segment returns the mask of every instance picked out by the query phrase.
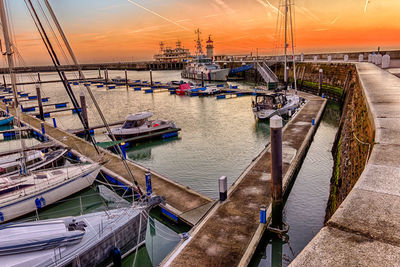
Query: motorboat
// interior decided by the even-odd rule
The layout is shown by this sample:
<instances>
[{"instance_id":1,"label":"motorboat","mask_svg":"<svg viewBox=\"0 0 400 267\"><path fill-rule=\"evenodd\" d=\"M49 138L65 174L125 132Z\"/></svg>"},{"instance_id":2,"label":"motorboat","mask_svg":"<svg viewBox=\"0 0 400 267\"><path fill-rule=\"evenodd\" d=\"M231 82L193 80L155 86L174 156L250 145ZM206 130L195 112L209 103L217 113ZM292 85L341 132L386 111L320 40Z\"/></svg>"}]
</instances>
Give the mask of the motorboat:
<instances>
[{"instance_id":1,"label":"motorboat","mask_svg":"<svg viewBox=\"0 0 400 267\"><path fill-rule=\"evenodd\" d=\"M225 68L221 69L219 65L213 62L211 58L207 58L203 56L199 56L191 62L187 64L186 68L181 72L182 78L186 78L193 79L209 81L227 81L230 70L230 68Z\"/></svg>"},{"instance_id":2,"label":"motorboat","mask_svg":"<svg viewBox=\"0 0 400 267\"><path fill-rule=\"evenodd\" d=\"M254 115L259 119L262 120L270 119L272 116L277 115L283 116L287 115L291 112L293 114L300 104L300 99L298 95L294 93L275 92L270 94L265 93L256 95L255 102L253 99L252 106Z\"/></svg>"},{"instance_id":3,"label":"motorboat","mask_svg":"<svg viewBox=\"0 0 400 267\"><path fill-rule=\"evenodd\" d=\"M142 112L135 114L130 114L126 117L125 121L121 127L111 129L111 133L113 134L116 139L126 139L134 137L142 136L164 131L170 129L177 129L175 125L172 121L168 120L149 120L149 118L153 116L153 112Z\"/></svg>"},{"instance_id":4,"label":"motorboat","mask_svg":"<svg viewBox=\"0 0 400 267\"><path fill-rule=\"evenodd\" d=\"M24 176L19 175L0 177L0 223L8 221L29 213L69 196L91 185L99 173L101 168L99 163L82 164L46 170L32 172Z\"/></svg>"},{"instance_id":5,"label":"motorboat","mask_svg":"<svg viewBox=\"0 0 400 267\"><path fill-rule=\"evenodd\" d=\"M0 126L3 126L8 125L12 123L14 119L14 116L10 116L7 112L3 111L0 111Z\"/></svg>"},{"instance_id":6,"label":"motorboat","mask_svg":"<svg viewBox=\"0 0 400 267\"><path fill-rule=\"evenodd\" d=\"M25 165L27 170L30 171L60 166L65 163L65 156L69 149L59 149L45 153L44 153L39 150L25 151ZM19 153L11 154L0 158L0 176L12 175L17 174L21 171L21 162L23 159L23 153L22 151Z\"/></svg>"},{"instance_id":7,"label":"motorboat","mask_svg":"<svg viewBox=\"0 0 400 267\"><path fill-rule=\"evenodd\" d=\"M5 266L107 266L115 252L124 254L134 250L143 245L145 241L149 209L161 203L165 203L165 198L158 196L153 196L146 201L136 202L128 207L92 213L74 217L69 217L25 223L20 223L0 228L0 263ZM20 229L15 235L19 238L8 241L5 236L9 233L11 229ZM15 246L10 254L1 253L3 251L10 250L9 246ZM48 227L49 231L45 232L44 227Z\"/></svg>"},{"instance_id":8,"label":"motorboat","mask_svg":"<svg viewBox=\"0 0 400 267\"><path fill-rule=\"evenodd\" d=\"M201 88L199 91L199 95L202 96L208 96L218 94L222 91L221 90L219 87L215 86L206 86L208 87Z\"/></svg>"}]
</instances>

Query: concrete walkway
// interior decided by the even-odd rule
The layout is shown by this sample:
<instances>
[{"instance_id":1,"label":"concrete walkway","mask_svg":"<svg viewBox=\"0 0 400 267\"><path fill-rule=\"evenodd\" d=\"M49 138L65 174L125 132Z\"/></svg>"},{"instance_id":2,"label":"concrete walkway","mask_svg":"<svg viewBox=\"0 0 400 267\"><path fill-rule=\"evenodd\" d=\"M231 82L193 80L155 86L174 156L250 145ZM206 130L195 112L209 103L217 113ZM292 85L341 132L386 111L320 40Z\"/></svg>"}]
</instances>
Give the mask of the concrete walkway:
<instances>
[{"instance_id":1,"label":"concrete walkway","mask_svg":"<svg viewBox=\"0 0 400 267\"><path fill-rule=\"evenodd\" d=\"M270 206L271 202L271 177L270 170L271 161L270 146L267 146L238 179L229 190L227 200L216 204L203 221L190 232L191 238L181 242L177 247L160 265L164 266L247 266L266 227L259 223L259 209L262 204ZM326 99L299 92L300 96L306 97L309 101L300 111L285 127L283 131L283 193L287 189L297 168L299 168L317 127L312 125L313 117L318 124L326 104ZM267 211L267 217L270 217L270 207Z\"/></svg>"},{"instance_id":2,"label":"concrete walkway","mask_svg":"<svg viewBox=\"0 0 400 267\"><path fill-rule=\"evenodd\" d=\"M291 266L400 266L400 79L386 71L381 69L370 63L356 63L361 84L366 97L369 113L375 127L375 144L369 160L360 178L348 196L328 222L292 263Z\"/></svg>"}]
</instances>

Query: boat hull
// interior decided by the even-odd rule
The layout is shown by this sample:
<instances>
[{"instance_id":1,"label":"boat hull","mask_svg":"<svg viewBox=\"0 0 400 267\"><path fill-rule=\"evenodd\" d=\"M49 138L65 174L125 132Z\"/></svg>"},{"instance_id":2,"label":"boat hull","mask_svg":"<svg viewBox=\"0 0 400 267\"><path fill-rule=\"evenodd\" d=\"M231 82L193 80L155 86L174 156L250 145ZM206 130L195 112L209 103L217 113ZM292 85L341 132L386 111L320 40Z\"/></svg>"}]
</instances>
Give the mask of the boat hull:
<instances>
[{"instance_id":1,"label":"boat hull","mask_svg":"<svg viewBox=\"0 0 400 267\"><path fill-rule=\"evenodd\" d=\"M3 223L30 213L35 211L37 209L54 203L75 193L76 193L92 184L99 173L101 166L95 163L92 168L87 168L81 175L65 179L65 181L44 187L40 190L27 194L16 199L5 203L0 203L0 222ZM38 207L38 203L40 203L40 207Z\"/></svg>"},{"instance_id":2,"label":"boat hull","mask_svg":"<svg viewBox=\"0 0 400 267\"><path fill-rule=\"evenodd\" d=\"M8 125L12 123L14 118L12 115L11 117L7 117L7 118L0 119L0 126Z\"/></svg>"},{"instance_id":3,"label":"boat hull","mask_svg":"<svg viewBox=\"0 0 400 267\"><path fill-rule=\"evenodd\" d=\"M161 137L159 136L151 136L147 137L148 135L156 133L160 133L167 130L172 129L176 129L177 132L178 130L177 128L169 127L152 127L154 128L148 131L145 131L137 133L129 133L128 131L124 132L120 131L113 131L113 133L114 137L118 140L122 140L127 139L138 137L142 137L140 140L142 141L154 139Z\"/></svg>"},{"instance_id":4,"label":"boat hull","mask_svg":"<svg viewBox=\"0 0 400 267\"><path fill-rule=\"evenodd\" d=\"M253 112L257 119L262 120L269 120L272 116L276 115L283 116L287 116L291 111L292 115L300 105L299 98L298 96L294 96L290 103L279 109L265 109L257 110L257 108L253 108Z\"/></svg>"},{"instance_id":5,"label":"boat hull","mask_svg":"<svg viewBox=\"0 0 400 267\"><path fill-rule=\"evenodd\" d=\"M227 81L230 70L229 68L225 69L222 69L214 71L207 73L200 73L192 72L185 70L181 73L182 78L194 79L201 80L203 79L207 81Z\"/></svg>"}]
</instances>

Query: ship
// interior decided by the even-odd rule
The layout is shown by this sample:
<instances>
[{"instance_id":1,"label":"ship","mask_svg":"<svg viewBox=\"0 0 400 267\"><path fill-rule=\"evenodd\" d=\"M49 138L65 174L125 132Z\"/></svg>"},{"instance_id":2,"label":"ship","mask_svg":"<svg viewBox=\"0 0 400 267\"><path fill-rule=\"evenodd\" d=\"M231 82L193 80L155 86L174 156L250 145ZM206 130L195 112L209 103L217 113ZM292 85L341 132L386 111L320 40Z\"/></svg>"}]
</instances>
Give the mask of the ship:
<instances>
[{"instance_id":1,"label":"ship","mask_svg":"<svg viewBox=\"0 0 400 267\"><path fill-rule=\"evenodd\" d=\"M154 55L154 59L157 61L164 62L186 62L194 57L190 54L190 50L183 47L179 39L176 43L176 48L166 47L164 43L165 42L160 42L160 50L159 54Z\"/></svg>"},{"instance_id":2,"label":"ship","mask_svg":"<svg viewBox=\"0 0 400 267\"><path fill-rule=\"evenodd\" d=\"M200 35L201 34L198 28L195 33L197 34L196 47L196 55L194 59L186 65L185 69L181 73L182 78L194 79L210 81L227 81L230 70L229 68L222 68L217 64L213 60L213 48L214 50L213 42L210 34L206 43L207 55L204 55L203 52Z\"/></svg>"}]
</instances>

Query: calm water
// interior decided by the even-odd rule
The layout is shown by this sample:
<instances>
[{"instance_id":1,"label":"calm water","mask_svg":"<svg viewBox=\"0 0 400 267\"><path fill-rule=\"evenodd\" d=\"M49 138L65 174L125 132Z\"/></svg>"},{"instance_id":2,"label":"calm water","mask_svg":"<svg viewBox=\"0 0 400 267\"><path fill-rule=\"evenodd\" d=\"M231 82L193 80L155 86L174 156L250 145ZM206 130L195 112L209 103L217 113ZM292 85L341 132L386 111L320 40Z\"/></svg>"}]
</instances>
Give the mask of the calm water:
<instances>
[{"instance_id":1,"label":"calm water","mask_svg":"<svg viewBox=\"0 0 400 267\"><path fill-rule=\"evenodd\" d=\"M122 88L109 90L91 87L106 117L109 122L123 120L128 113L134 113L146 110L153 112L155 118L172 119L182 130L177 138L140 144L127 150L129 158L142 165L165 175L170 178L212 198L218 198L217 178L226 174L231 185L251 161L262 150L269 139L269 123L260 123L255 120L250 107L251 97L217 100L213 97L203 98L171 95L167 92L148 94ZM328 108L288 199L285 208L285 219L290 225L290 246L284 244L283 249L286 263L301 251L322 226L325 212L325 207L328 196L332 162L330 151L337 128L337 113L333 108ZM156 266L177 243L179 238L175 231L179 232L183 230L171 230L157 217L154 231L149 225L146 240L146 248L140 250L136 261L136 266L150 266L149 258ZM49 102L69 101L62 84L43 84L42 94L51 98ZM81 127L78 117L69 112L53 114L60 128L68 129ZM180 80L180 71L153 71L153 80L165 82L172 80ZM91 101L87 98L89 106L89 123L93 125L102 124L95 110ZM263 253L267 257L254 259L254 264L262 266L270 266L270 245ZM128 78L146 80L150 79L148 72L128 71ZM108 141L107 137L100 130L95 133L96 141ZM59 78L53 73L46 73L41 75L42 80L53 80ZM109 71L109 77L124 76L123 71ZM97 77L98 71L87 71L86 77ZM36 77L23 74L20 80L27 81ZM126 266L132 266L134 254L125 261ZM24 86L25 91L34 93L34 86ZM0 146L7 150L12 145L7 142ZM79 86L72 86L78 95L81 89ZM97 203L100 199L93 199L93 203ZM93 204L93 210L100 208ZM72 74L67 75L72 78L77 77Z\"/></svg>"}]
</instances>

